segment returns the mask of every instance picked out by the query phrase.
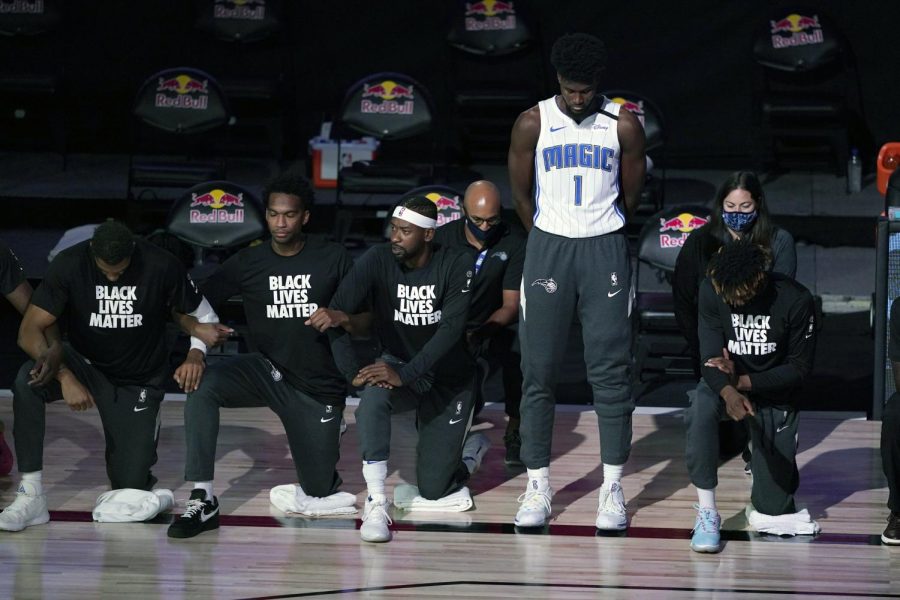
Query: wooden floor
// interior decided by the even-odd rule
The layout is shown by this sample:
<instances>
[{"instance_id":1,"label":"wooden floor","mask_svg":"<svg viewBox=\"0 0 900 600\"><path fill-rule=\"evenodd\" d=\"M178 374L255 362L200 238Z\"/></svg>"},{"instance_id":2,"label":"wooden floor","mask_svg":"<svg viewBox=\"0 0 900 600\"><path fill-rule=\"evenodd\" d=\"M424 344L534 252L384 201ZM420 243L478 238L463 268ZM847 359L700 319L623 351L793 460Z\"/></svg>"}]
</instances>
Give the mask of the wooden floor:
<instances>
[{"instance_id":1,"label":"wooden floor","mask_svg":"<svg viewBox=\"0 0 900 600\"><path fill-rule=\"evenodd\" d=\"M623 481L632 525L626 536L597 536L593 524L602 471L599 466L596 418L591 410L561 406L556 417L552 482L556 491L552 526L536 534L516 533L511 524L525 480L523 473L504 468L502 438L505 418L500 407L486 407L475 425L495 442L482 467L470 482L477 508L462 514L395 514L395 541L377 546L359 542L358 520L289 518L268 505L268 488L295 480L281 423L266 409L223 410L215 487L223 510L222 528L186 541L166 538L167 515L147 524L97 524L89 520L95 498L106 489L102 436L96 411L76 415L59 402L49 408L44 478L52 515L51 523L13 534L0 533L0 598L290 598L313 597L368 598L657 598L892 597L900 594L900 549L880 546L877 539L885 524L887 495L878 455L879 423L804 414L800 426L801 499L824 530L817 538L782 539L748 533L743 513L750 486L739 458L721 466L718 497L726 542L721 555L697 555L687 547L696 497L688 482L683 456L684 435L681 414L635 415L633 452ZM159 462L155 471L162 487L172 487L181 506L190 492L183 480L183 402L164 403ZM389 485L413 480L414 429L408 415L396 417ZM352 407L348 407L341 468L345 490L364 498ZM5 506L14 496L14 478L0 478L0 501ZM0 396L0 419L11 425L11 399Z\"/></svg>"}]
</instances>

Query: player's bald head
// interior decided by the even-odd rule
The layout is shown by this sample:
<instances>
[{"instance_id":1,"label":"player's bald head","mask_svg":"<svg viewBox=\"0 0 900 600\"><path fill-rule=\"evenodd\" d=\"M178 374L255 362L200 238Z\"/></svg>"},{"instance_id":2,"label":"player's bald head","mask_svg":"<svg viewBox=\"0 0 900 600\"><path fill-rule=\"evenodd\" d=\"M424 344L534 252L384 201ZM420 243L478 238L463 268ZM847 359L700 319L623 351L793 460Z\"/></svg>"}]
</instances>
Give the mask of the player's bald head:
<instances>
[{"instance_id":1,"label":"player's bald head","mask_svg":"<svg viewBox=\"0 0 900 600\"><path fill-rule=\"evenodd\" d=\"M464 197L463 204L467 214L472 214L473 212L499 215L501 208L500 192L495 184L486 180L480 180L474 182L467 187Z\"/></svg>"}]
</instances>

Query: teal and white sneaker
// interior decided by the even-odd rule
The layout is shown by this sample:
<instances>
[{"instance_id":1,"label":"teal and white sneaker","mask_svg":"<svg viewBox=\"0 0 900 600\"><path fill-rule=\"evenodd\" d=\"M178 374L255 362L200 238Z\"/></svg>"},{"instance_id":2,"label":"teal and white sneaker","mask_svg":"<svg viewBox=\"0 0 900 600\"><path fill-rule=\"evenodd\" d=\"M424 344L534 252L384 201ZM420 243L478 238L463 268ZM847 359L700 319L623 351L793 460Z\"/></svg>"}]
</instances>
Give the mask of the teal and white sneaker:
<instances>
[{"instance_id":1,"label":"teal and white sneaker","mask_svg":"<svg viewBox=\"0 0 900 600\"><path fill-rule=\"evenodd\" d=\"M721 537L720 535L721 517L715 509L707 508L702 508L696 505L698 513L692 534L691 545L691 549L696 552L707 553L716 553L721 550L720 541Z\"/></svg>"}]
</instances>

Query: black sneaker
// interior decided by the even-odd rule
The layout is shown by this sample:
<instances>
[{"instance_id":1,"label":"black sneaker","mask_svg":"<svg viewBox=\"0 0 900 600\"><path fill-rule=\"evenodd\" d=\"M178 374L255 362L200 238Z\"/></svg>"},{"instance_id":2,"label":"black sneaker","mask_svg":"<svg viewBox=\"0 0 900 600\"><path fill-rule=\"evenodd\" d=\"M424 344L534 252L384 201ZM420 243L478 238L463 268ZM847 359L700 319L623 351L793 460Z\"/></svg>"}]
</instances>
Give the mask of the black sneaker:
<instances>
[{"instance_id":1,"label":"black sneaker","mask_svg":"<svg viewBox=\"0 0 900 600\"><path fill-rule=\"evenodd\" d=\"M521 438L519 433L516 429L511 431L508 431L504 437L504 442L506 449L505 459L504 461L507 466L523 466L520 456L521 444Z\"/></svg>"},{"instance_id":2,"label":"black sneaker","mask_svg":"<svg viewBox=\"0 0 900 600\"><path fill-rule=\"evenodd\" d=\"M893 511L888 519L888 524L881 537L882 544L893 545L900 545L900 513L893 513Z\"/></svg>"},{"instance_id":3,"label":"black sneaker","mask_svg":"<svg viewBox=\"0 0 900 600\"><path fill-rule=\"evenodd\" d=\"M216 498L208 500L204 489L193 489L187 503L185 512L172 523L168 530L168 537L175 538L188 538L193 537L205 531L219 528L219 506Z\"/></svg>"}]
</instances>

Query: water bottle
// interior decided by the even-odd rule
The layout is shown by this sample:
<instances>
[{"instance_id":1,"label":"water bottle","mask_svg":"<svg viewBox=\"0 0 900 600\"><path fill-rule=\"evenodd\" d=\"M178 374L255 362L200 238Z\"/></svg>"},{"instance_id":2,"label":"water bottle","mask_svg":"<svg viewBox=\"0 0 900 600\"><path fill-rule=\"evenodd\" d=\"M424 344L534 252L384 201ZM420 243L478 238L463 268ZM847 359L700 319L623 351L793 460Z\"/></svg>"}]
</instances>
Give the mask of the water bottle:
<instances>
[{"instance_id":1,"label":"water bottle","mask_svg":"<svg viewBox=\"0 0 900 600\"><path fill-rule=\"evenodd\" d=\"M850 159L848 160L847 171L847 193L856 193L861 191L862 171L862 164L859 156L859 152L857 148L852 148Z\"/></svg>"}]
</instances>

